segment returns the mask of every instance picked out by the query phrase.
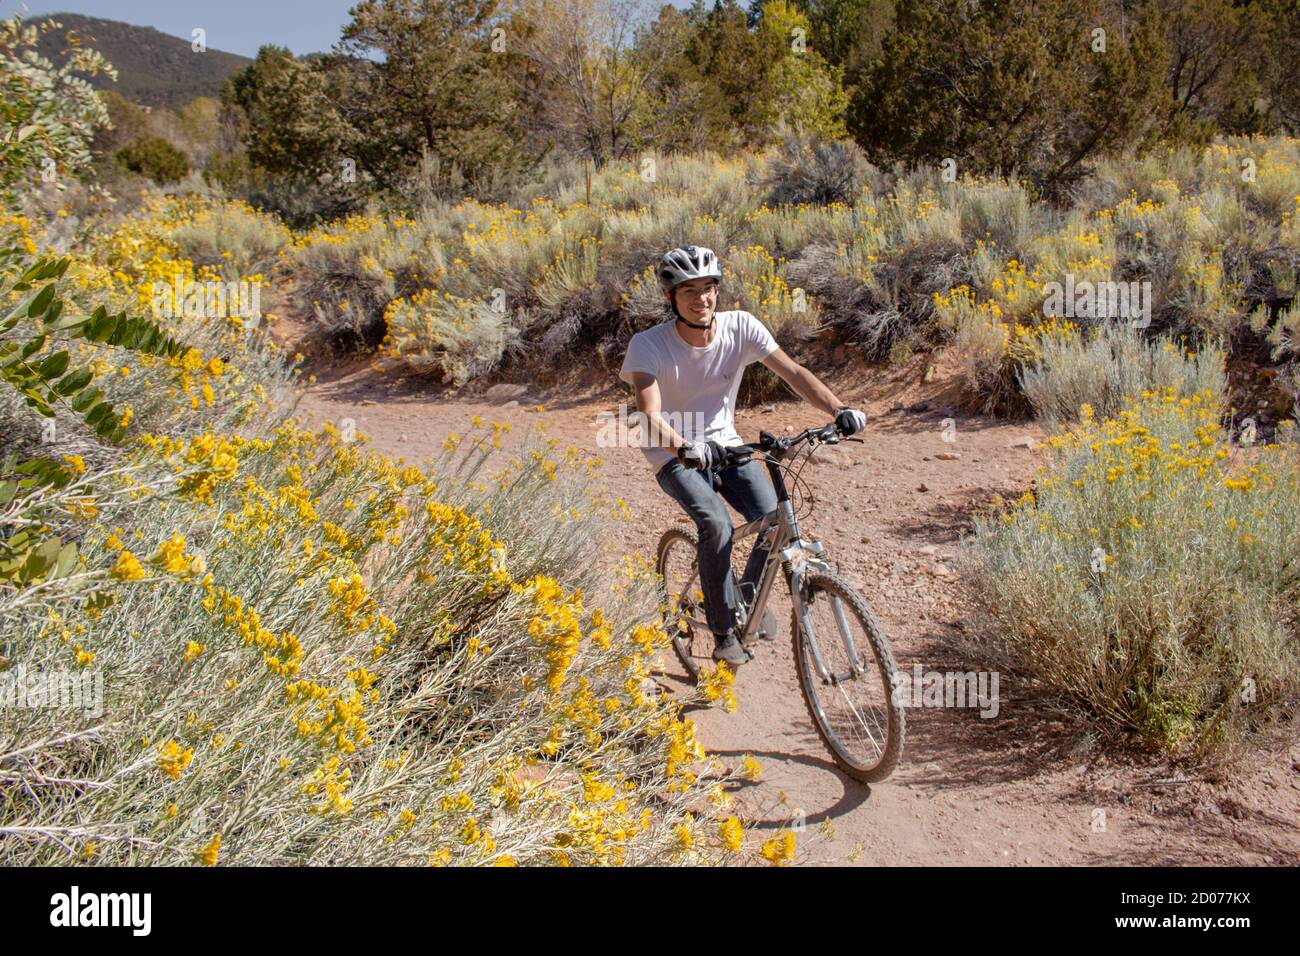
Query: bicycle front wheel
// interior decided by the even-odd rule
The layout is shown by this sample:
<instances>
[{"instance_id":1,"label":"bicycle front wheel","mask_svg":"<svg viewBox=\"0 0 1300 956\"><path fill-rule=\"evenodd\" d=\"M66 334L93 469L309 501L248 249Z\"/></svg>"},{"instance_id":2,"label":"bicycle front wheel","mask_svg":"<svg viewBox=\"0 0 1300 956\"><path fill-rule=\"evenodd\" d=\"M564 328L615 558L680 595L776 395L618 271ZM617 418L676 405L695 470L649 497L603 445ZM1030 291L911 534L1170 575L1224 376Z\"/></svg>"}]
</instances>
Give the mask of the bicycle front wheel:
<instances>
[{"instance_id":1,"label":"bicycle front wheel","mask_svg":"<svg viewBox=\"0 0 1300 956\"><path fill-rule=\"evenodd\" d=\"M863 782L877 782L889 776L900 759L905 732L904 710L894 693L896 664L882 629L861 594L837 574L815 571L804 579L803 613L795 601L792 626L796 666L805 702L819 734L838 765L848 776Z\"/></svg>"}]
</instances>

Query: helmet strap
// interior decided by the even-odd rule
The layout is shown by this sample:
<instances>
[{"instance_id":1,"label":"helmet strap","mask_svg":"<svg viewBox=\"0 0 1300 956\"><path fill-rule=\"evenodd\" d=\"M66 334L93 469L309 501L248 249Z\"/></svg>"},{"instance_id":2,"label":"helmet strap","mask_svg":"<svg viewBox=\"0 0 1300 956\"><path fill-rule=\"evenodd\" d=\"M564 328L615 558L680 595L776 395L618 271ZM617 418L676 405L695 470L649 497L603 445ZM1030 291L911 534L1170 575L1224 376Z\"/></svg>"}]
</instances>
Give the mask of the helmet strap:
<instances>
[{"instance_id":1,"label":"helmet strap","mask_svg":"<svg viewBox=\"0 0 1300 956\"><path fill-rule=\"evenodd\" d=\"M703 325L690 322L678 313L677 320L691 328L699 330L707 330L713 327L716 321L716 311L709 323Z\"/></svg>"}]
</instances>

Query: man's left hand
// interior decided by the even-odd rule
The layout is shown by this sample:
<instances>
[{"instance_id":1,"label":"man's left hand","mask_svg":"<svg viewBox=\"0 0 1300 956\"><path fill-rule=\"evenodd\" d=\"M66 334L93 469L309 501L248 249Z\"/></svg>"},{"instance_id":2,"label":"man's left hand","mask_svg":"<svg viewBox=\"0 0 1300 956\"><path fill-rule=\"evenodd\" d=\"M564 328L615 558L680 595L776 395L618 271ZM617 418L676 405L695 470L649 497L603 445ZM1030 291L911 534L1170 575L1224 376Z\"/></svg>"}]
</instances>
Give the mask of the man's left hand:
<instances>
[{"instance_id":1,"label":"man's left hand","mask_svg":"<svg viewBox=\"0 0 1300 956\"><path fill-rule=\"evenodd\" d=\"M867 420L865 415L862 411L845 407L836 412L835 423L841 434L846 436L851 435L865 428Z\"/></svg>"}]
</instances>

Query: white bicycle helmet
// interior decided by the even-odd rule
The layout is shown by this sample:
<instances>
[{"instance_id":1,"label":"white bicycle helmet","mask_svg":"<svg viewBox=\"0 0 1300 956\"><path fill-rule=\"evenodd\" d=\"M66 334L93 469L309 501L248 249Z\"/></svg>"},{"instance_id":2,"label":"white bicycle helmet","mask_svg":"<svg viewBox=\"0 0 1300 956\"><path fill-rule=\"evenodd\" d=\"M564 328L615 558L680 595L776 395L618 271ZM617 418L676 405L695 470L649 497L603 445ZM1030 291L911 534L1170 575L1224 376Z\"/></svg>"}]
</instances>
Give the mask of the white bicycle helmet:
<instances>
[{"instance_id":1,"label":"white bicycle helmet","mask_svg":"<svg viewBox=\"0 0 1300 956\"><path fill-rule=\"evenodd\" d=\"M656 273L664 289L670 293L678 284L697 278L715 278L720 282L722 274L718 258L710 248L692 245L684 245L669 251L662 256L656 269Z\"/></svg>"}]
</instances>

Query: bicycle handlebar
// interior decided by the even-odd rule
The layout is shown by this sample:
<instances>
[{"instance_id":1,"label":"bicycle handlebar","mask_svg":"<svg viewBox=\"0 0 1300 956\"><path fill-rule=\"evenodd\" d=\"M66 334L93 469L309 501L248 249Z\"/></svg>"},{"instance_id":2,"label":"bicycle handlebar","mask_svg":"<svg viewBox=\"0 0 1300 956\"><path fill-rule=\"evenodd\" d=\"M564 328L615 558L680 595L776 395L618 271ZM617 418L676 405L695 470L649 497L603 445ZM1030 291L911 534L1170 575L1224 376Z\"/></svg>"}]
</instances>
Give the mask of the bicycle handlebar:
<instances>
[{"instance_id":1,"label":"bicycle handlebar","mask_svg":"<svg viewBox=\"0 0 1300 956\"><path fill-rule=\"evenodd\" d=\"M797 435L784 438L778 438L764 431L760 432L760 441L756 444L744 444L725 448L724 465L730 465L742 462L758 451L778 460L782 460L789 456L792 451L804 442L816 440L822 443L836 443L848 437L841 434L834 420L823 427L806 429Z\"/></svg>"}]
</instances>

